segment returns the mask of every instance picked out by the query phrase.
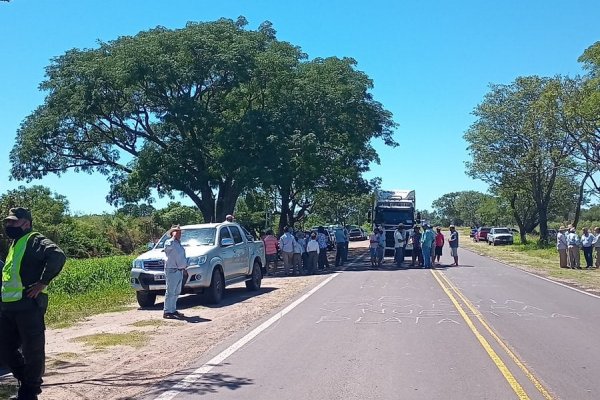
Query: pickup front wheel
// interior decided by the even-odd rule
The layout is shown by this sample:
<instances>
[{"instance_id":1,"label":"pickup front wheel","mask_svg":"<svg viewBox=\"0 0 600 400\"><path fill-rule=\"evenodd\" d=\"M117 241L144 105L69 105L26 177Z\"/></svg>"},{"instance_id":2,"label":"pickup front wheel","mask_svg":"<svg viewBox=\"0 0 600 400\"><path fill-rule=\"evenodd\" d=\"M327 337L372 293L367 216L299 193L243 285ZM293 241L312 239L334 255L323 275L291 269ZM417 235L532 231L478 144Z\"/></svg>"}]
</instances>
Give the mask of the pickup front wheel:
<instances>
[{"instance_id":1,"label":"pickup front wheel","mask_svg":"<svg viewBox=\"0 0 600 400\"><path fill-rule=\"evenodd\" d=\"M253 291L259 290L261 286L262 276L261 266L259 262L258 261L254 261L251 277L251 279L247 280L245 283L248 290Z\"/></svg>"},{"instance_id":2,"label":"pickup front wheel","mask_svg":"<svg viewBox=\"0 0 600 400\"><path fill-rule=\"evenodd\" d=\"M211 304L218 304L221 300L223 296L224 289L224 285L223 278L219 269L214 269L212 276L211 283L206 292L208 302Z\"/></svg>"},{"instance_id":3,"label":"pickup front wheel","mask_svg":"<svg viewBox=\"0 0 600 400\"><path fill-rule=\"evenodd\" d=\"M150 307L154 306L156 299L156 293L145 291L136 291L136 295L138 304L142 307Z\"/></svg>"}]
</instances>

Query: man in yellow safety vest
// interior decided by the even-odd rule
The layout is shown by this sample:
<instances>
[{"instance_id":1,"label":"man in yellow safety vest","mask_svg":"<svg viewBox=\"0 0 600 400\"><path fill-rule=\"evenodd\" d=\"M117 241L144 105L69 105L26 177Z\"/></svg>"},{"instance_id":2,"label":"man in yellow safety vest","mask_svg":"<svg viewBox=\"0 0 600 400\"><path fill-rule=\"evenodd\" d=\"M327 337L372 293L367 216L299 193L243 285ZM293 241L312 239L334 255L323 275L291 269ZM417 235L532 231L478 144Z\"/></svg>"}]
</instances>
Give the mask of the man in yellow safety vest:
<instances>
[{"instance_id":1,"label":"man in yellow safety vest","mask_svg":"<svg viewBox=\"0 0 600 400\"><path fill-rule=\"evenodd\" d=\"M48 304L46 289L51 280L59 274L66 260L64 253L57 245L37 232L32 232L32 219L30 210L20 207L10 209L9 214L4 220L5 235L12 240L2 272L1 300L0 305L0 361L9 368L19 383L18 394L12 399L25 400L36 400L41 392L42 377L45 369L45 328L44 317Z\"/></svg>"}]
</instances>

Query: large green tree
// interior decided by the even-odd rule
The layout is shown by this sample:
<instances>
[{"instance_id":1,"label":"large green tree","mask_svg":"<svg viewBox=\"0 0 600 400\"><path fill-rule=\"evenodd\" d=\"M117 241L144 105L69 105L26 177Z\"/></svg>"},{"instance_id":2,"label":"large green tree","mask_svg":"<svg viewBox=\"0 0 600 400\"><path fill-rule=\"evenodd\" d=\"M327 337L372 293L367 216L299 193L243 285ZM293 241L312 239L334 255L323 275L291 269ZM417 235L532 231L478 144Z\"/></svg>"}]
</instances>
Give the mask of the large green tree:
<instances>
[{"instance_id":1,"label":"large green tree","mask_svg":"<svg viewBox=\"0 0 600 400\"><path fill-rule=\"evenodd\" d=\"M570 136L559 127L557 116L559 101L552 87L553 79L532 76L518 78L510 85L493 85L481 104L476 107L473 114L478 118L464 135L473 161L467 162L467 172L470 176L487 182L494 192L498 192L509 201L514 213L518 211L518 204L530 204L528 196L535 206L535 212L528 214L532 219L534 214L539 222L541 238L546 239L550 204L554 187L560 171L568 167L573 148ZM527 227L523 219L514 214L523 236Z\"/></svg>"},{"instance_id":2,"label":"large green tree","mask_svg":"<svg viewBox=\"0 0 600 400\"><path fill-rule=\"evenodd\" d=\"M261 161L265 153L265 130L259 129L265 117L261 110L269 81L275 76L280 77L283 71L291 71L304 56L295 46L276 40L270 24L263 24L258 31L244 30L245 19L241 18L236 22L227 20L205 23L190 23L183 29L170 30L161 27L101 44L97 49L71 50L53 60L46 70L47 79L40 86L48 94L44 103L23 122L11 153L12 173L15 178L30 180L52 173L59 174L67 170L100 172L108 176L112 184L109 200L118 203L150 198L154 188L160 195L185 194L199 207L206 221L222 218L233 210L237 198L242 191L257 184L258 178L269 172Z\"/></svg>"}]
</instances>

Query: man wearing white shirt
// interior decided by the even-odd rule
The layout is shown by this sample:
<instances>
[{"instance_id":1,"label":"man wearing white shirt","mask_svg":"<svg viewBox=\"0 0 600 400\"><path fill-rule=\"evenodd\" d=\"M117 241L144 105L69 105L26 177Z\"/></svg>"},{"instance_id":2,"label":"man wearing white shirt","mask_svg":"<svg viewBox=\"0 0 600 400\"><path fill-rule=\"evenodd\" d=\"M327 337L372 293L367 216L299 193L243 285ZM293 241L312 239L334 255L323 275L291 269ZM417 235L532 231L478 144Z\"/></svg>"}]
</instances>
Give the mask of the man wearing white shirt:
<instances>
[{"instance_id":1,"label":"man wearing white shirt","mask_svg":"<svg viewBox=\"0 0 600 400\"><path fill-rule=\"evenodd\" d=\"M289 275L289 270L291 266L293 269L293 264L294 244L296 240L293 234L292 235L293 229L292 227L286 227L285 232L280 238L279 243L280 249L281 249L284 266L284 271L285 275Z\"/></svg>"},{"instance_id":2,"label":"man wearing white shirt","mask_svg":"<svg viewBox=\"0 0 600 400\"><path fill-rule=\"evenodd\" d=\"M317 268L318 260L320 249L319 244L317 240L317 236L316 232L312 232L306 248L307 254L308 274L312 275L316 273Z\"/></svg>"},{"instance_id":3,"label":"man wearing white shirt","mask_svg":"<svg viewBox=\"0 0 600 400\"><path fill-rule=\"evenodd\" d=\"M563 226L561 226L558 231L557 236L557 240L556 247L558 251L559 255L559 262L560 268L568 268L567 257L567 253L568 247L567 238L565 234L566 228Z\"/></svg>"},{"instance_id":4,"label":"man wearing white shirt","mask_svg":"<svg viewBox=\"0 0 600 400\"><path fill-rule=\"evenodd\" d=\"M567 236L568 252L568 266L572 269L581 269L579 261L579 238L574 227L571 227Z\"/></svg>"},{"instance_id":5,"label":"man wearing white shirt","mask_svg":"<svg viewBox=\"0 0 600 400\"><path fill-rule=\"evenodd\" d=\"M580 240L583 251L584 257L586 261L586 268L590 270L593 266L593 246L594 236L590 234L588 228L583 228L582 236Z\"/></svg>"},{"instance_id":6,"label":"man wearing white shirt","mask_svg":"<svg viewBox=\"0 0 600 400\"><path fill-rule=\"evenodd\" d=\"M171 238L166 240L164 246L165 254L167 258L165 264L165 273L166 287L163 318L170 319L182 318L184 315L176 310L177 299L184 284L183 279L183 272L187 266L187 261L184 249L180 242L181 236L181 229L178 225L172 227L168 232Z\"/></svg>"}]
</instances>

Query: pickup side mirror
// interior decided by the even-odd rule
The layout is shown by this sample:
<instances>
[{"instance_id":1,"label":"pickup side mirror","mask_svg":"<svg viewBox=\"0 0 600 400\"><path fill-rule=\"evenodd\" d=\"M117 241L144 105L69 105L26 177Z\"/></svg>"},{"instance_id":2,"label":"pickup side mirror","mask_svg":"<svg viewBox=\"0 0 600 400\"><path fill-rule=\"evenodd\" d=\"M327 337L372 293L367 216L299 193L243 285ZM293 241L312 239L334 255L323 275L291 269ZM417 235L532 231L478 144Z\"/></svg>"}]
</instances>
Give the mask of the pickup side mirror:
<instances>
[{"instance_id":1,"label":"pickup side mirror","mask_svg":"<svg viewBox=\"0 0 600 400\"><path fill-rule=\"evenodd\" d=\"M226 247L234 245L234 240L231 238L223 238L221 241L221 247Z\"/></svg>"}]
</instances>

